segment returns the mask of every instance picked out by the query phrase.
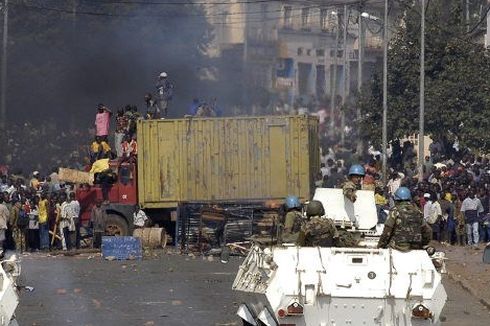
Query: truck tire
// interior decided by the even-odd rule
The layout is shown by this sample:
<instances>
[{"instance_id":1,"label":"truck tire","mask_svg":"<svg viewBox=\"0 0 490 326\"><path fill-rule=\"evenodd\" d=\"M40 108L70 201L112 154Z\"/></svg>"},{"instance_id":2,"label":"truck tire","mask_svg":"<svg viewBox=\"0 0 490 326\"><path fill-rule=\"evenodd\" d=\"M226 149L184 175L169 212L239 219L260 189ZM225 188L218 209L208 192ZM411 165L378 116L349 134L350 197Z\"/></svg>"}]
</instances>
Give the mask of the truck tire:
<instances>
[{"instance_id":1,"label":"truck tire","mask_svg":"<svg viewBox=\"0 0 490 326\"><path fill-rule=\"evenodd\" d=\"M114 214L108 214L107 217L105 231L105 235L110 236L128 236L129 234L128 227L127 223L124 218Z\"/></svg>"}]
</instances>

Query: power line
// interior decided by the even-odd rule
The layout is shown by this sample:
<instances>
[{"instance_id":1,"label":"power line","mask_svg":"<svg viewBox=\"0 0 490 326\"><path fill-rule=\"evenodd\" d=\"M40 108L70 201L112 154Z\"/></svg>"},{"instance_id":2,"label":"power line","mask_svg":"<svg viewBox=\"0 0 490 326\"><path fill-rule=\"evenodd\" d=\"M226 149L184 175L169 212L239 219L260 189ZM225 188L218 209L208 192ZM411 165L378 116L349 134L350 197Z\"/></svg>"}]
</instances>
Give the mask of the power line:
<instances>
[{"instance_id":1,"label":"power line","mask_svg":"<svg viewBox=\"0 0 490 326\"><path fill-rule=\"evenodd\" d=\"M211 14L207 13L201 14L188 14L176 15L174 12L167 15L163 14L125 14L84 10L77 10L77 15L95 16L102 17L112 17L135 18L152 17L156 18L167 17L206 17L243 15L243 16L273 13L279 13L283 11L283 8L271 10L261 11L225 12ZM26 1L21 3L14 3L14 5L33 10L43 10L71 14L73 14L72 9L67 9L56 7L42 5L28 4ZM306 7L293 8L293 10L298 11L305 9L330 8L338 6L342 4L354 4L359 2L359 0L330 1L327 5L314 5ZM215 23L212 25L221 25L251 23L283 19L283 17L280 16L276 17L263 17L257 20L246 19L242 21L238 21ZM242 0L241 3L249 3L280 2L282 1L270 0ZM164 4L160 2L126 1L118 1L117 3L123 4L133 3L148 4L152 3L157 4ZM192 5L197 3L169 2L165 4ZM102 4L102 2L93 0L80 0L83 1L89 1L89 2ZM373 0L368 3L377 3L382 0ZM300 16L293 15L291 18L295 18ZM222 2L213 2L214 5ZM117 1L109 1L115 3ZM307 1L311 3L315 1ZM104 2L108 4L110 2Z\"/></svg>"},{"instance_id":2,"label":"power line","mask_svg":"<svg viewBox=\"0 0 490 326\"><path fill-rule=\"evenodd\" d=\"M239 4L248 4L263 3L278 2L278 0L240 0L233 2L229 1L223 2L219 1L215 2L208 2L204 1L200 2L199 1L195 2L187 1L186 2L182 1L168 1L164 2L154 1L117 1L81 0L83 2L94 3L103 5L106 4L127 4L150 5L170 5L174 6L183 5L216 5Z\"/></svg>"},{"instance_id":3,"label":"power line","mask_svg":"<svg viewBox=\"0 0 490 326\"><path fill-rule=\"evenodd\" d=\"M179 15L174 13L164 14L126 14L102 12L81 10L77 10L76 14L79 15L95 16L110 17L137 18L146 18L150 17L154 18L173 17L205 17L205 18L217 16L234 15L243 15L245 16L251 14L253 15L267 13L278 13L282 11L282 10L276 10L256 12L235 12L218 14L214 15L210 14L183 14ZM50 7L41 5L35 5L24 3L18 3L13 5L30 9L42 10L58 12L62 13L73 14L72 10L54 7ZM274 17L257 20L245 20L242 22L263 22L266 20L270 20L281 19L284 17L280 16L281 17ZM310 9L318 7L310 6L312 7L308 7L298 8L296 11L306 8ZM237 23L241 23L239 22L230 22L225 24ZM300 17L300 15L290 16L293 17Z\"/></svg>"},{"instance_id":4,"label":"power line","mask_svg":"<svg viewBox=\"0 0 490 326\"><path fill-rule=\"evenodd\" d=\"M427 18L427 15L425 18L426 22L430 24L430 26L431 26L441 31L446 33L454 38L464 42L468 44L473 45L481 46L481 44L473 42L464 37L466 35L467 37L468 33L466 32L458 35L453 31L451 31L445 28L441 27L439 23L431 20ZM396 0L405 7L405 9L411 10L417 15L421 17L421 13L417 10L410 6L404 3L400 0ZM426 13L430 2L429 0L426 7ZM484 15L486 16L490 10L490 5L488 10L487 8L487 13ZM477 26L473 28L476 30Z\"/></svg>"}]
</instances>

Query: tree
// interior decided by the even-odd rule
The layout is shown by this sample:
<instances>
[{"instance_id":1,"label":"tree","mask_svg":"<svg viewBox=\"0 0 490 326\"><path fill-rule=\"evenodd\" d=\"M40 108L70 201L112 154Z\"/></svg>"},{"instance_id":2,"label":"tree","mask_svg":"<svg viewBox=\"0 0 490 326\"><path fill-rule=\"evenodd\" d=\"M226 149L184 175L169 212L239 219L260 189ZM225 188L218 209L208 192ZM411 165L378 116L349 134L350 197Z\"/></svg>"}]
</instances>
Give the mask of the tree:
<instances>
[{"instance_id":1,"label":"tree","mask_svg":"<svg viewBox=\"0 0 490 326\"><path fill-rule=\"evenodd\" d=\"M435 138L453 140L457 138L461 143L474 149L490 150L490 136L485 132L490 126L490 95L488 91L490 86L490 57L482 45L478 44L467 34L460 1L453 0L447 1L440 0L429 2L426 13L426 56L425 129L427 133ZM393 140L418 132L419 110L420 25L420 15L418 1L399 1L402 14L400 27L396 30L390 42L388 56L388 139ZM362 134L379 146L381 136L381 108L382 90L378 78L374 78L360 97L360 104L363 115L362 126Z\"/></svg>"}]
</instances>

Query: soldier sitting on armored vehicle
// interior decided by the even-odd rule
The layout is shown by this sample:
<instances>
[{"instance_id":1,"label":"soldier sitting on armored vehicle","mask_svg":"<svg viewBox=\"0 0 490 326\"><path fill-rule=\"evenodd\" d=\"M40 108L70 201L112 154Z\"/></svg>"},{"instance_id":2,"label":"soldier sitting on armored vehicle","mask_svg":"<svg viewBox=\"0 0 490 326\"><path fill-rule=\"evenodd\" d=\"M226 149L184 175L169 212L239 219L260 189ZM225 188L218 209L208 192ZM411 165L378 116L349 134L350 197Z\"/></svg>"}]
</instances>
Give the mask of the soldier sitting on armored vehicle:
<instances>
[{"instance_id":1,"label":"soldier sitting on armored vehicle","mask_svg":"<svg viewBox=\"0 0 490 326\"><path fill-rule=\"evenodd\" d=\"M300 246L312 246L329 247L336 246L338 243L339 235L335 226L332 220L327 218L322 217L325 213L323 205L320 201L313 200L308 204L306 214L309 221L302 227L297 244Z\"/></svg>"},{"instance_id":2,"label":"soldier sitting on armored vehicle","mask_svg":"<svg viewBox=\"0 0 490 326\"><path fill-rule=\"evenodd\" d=\"M409 251L415 249L421 249L428 244L432 238L432 231L429 225L424 221L422 212L411 202L411 194L409 189L405 187L399 187L394 195L395 205L390 212L388 218L385 223L383 232L378 243L378 248L391 248L402 251Z\"/></svg>"},{"instance_id":3,"label":"soldier sitting on armored vehicle","mask_svg":"<svg viewBox=\"0 0 490 326\"><path fill-rule=\"evenodd\" d=\"M348 175L348 181L344 183L342 188L344 196L348 198L353 203L357 200L356 191L361 189L361 183L365 175L365 171L363 167L359 164L355 164L350 167Z\"/></svg>"},{"instance_id":4,"label":"soldier sitting on armored vehicle","mask_svg":"<svg viewBox=\"0 0 490 326\"><path fill-rule=\"evenodd\" d=\"M288 196L285 201L286 214L284 220L282 231L281 239L283 243L296 243L300 231L303 224L303 217L301 211L301 204L298 197L294 196Z\"/></svg>"}]
</instances>

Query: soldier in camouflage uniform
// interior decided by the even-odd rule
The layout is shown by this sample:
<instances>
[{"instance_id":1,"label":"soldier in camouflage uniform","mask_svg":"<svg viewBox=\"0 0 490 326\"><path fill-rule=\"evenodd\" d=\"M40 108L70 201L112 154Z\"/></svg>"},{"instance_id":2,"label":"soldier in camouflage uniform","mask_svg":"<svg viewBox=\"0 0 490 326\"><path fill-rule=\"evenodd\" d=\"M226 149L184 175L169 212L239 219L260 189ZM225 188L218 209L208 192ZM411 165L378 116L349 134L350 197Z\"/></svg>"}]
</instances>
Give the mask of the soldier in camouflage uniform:
<instances>
[{"instance_id":1,"label":"soldier in camouflage uniform","mask_svg":"<svg viewBox=\"0 0 490 326\"><path fill-rule=\"evenodd\" d=\"M301 213L301 204L298 198L294 196L287 196L285 204L287 212L285 216L284 223L282 227L281 241L284 243L296 243L304 221L303 217Z\"/></svg>"},{"instance_id":2,"label":"soldier in camouflage uniform","mask_svg":"<svg viewBox=\"0 0 490 326\"><path fill-rule=\"evenodd\" d=\"M385 223L384 229L378 243L378 248L388 248L388 247L402 251L408 251L414 249L421 249L431 241L432 237L432 230L428 224L424 221L422 212L411 202L411 195L409 189L405 187L401 187L394 193L395 207L390 211L389 216Z\"/></svg>"},{"instance_id":3,"label":"soldier in camouflage uniform","mask_svg":"<svg viewBox=\"0 0 490 326\"><path fill-rule=\"evenodd\" d=\"M349 180L345 182L342 188L344 196L348 198L351 202L355 202L357 198L356 191L361 189L361 182L365 175L365 169L360 165L357 164L352 166L349 170Z\"/></svg>"},{"instance_id":4,"label":"soldier in camouflage uniform","mask_svg":"<svg viewBox=\"0 0 490 326\"><path fill-rule=\"evenodd\" d=\"M456 229L457 241L460 246L465 246L466 242L466 236L465 219L464 215L461 211L462 202L457 195L454 195L455 201L455 210L454 212L455 216L454 216L456 224Z\"/></svg>"},{"instance_id":5,"label":"soldier in camouflage uniform","mask_svg":"<svg viewBox=\"0 0 490 326\"><path fill-rule=\"evenodd\" d=\"M308 204L307 211L308 222L302 227L297 244L301 246L310 246L331 247L336 245L339 237L337 230L332 220L321 216L325 214L323 206L320 201L313 200Z\"/></svg>"}]
</instances>

